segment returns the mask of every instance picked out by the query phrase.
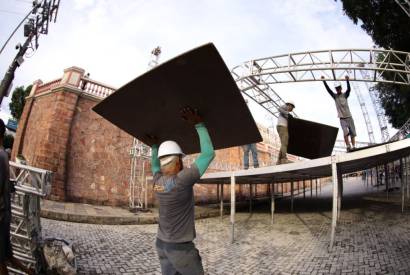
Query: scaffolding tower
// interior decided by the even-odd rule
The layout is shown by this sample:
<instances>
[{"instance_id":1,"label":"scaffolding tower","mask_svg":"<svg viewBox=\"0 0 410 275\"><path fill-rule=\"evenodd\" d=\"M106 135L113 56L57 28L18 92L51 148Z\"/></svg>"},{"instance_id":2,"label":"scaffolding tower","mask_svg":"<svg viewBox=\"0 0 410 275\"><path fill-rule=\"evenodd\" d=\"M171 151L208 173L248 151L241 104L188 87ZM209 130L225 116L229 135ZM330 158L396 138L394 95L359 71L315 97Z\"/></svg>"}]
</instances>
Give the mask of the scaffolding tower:
<instances>
[{"instance_id":1,"label":"scaffolding tower","mask_svg":"<svg viewBox=\"0 0 410 275\"><path fill-rule=\"evenodd\" d=\"M146 175L146 165L151 155L151 148L142 142L135 138L134 137L132 146L130 150L131 162L131 171L129 185L129 206L131 210L141 210L147 208L147 187L145 173ZM159 63L159 59L161 52L161 48L158 46L151 51L151 59L148 65L148 70L156 67Z\"/></svg>"},{"instance_id":2,"label":"scaffolding tower","mask_svg":"<svg viewBox=\"0 0 410 275\"><path fill-rule=\"evenodd\" d=\"M375 140L374 136L373 129L370 119L367 109L367 107L363 98L363 96L359 86L356 82L352 82L352 87L357 97L363 116L366 126L370 144L375 144Z\"/></svg>"},{"instance_id":3,"label":"scaffolding tower","mask_svg":"<svg viewBox=\"0 0 410 275\"><path fill-rule=\"evenodd\" d=\"M381 137L382 142L388 142L390 138L387 125L387 120L384 113L383 109L381 105L381 102L377 94L377 92L374 86L373 86L368 82L364 82L367 87L373 106L375 110L379 126L380 127ZM363 79L370 79L371 78L369 72L365 70L360 70Z\"/></svg>"}]
</instances>

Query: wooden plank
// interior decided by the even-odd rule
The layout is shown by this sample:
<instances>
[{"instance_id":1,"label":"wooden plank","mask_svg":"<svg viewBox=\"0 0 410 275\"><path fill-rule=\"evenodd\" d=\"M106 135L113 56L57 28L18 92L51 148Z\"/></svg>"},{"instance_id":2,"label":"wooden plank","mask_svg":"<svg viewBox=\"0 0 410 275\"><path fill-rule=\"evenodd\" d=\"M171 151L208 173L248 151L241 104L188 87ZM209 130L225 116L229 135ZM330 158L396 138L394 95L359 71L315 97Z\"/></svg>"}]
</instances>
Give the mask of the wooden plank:
<instances>
[{"instance_id":1,"label":"wooden plank","mask_svg":"<svg viewBox=\"0 0 410 275\"><path fill-rule=\"evenodd\" d=\"M314 159L329 156L331 155L336 139L338 131L338 128L302 119L294 118L290 118L288 124L289 134L288 153L310 159Z\"/></svg>"},{"instance_id":2,"label":"wooden plank","mask_svg":"<svg viewBox=\"0 0 410 275\"><path fill-rule=\"evenodd\" d=\"M160 142L167 140L173 140L180 144L185 154L196 153L200 150L198 138L194 128L181 119L179 111L182 107L189 106L193 108L197 108L203 117L211 137L215 149L219 149L259 142L262 138L254 120L237 86L223 60L214 45L210 43L187 52L168 61L140 76L125 85L94 107L93 110L123 130L150 146L146 134L158 136Z\"/></svg>"}]
</instances>

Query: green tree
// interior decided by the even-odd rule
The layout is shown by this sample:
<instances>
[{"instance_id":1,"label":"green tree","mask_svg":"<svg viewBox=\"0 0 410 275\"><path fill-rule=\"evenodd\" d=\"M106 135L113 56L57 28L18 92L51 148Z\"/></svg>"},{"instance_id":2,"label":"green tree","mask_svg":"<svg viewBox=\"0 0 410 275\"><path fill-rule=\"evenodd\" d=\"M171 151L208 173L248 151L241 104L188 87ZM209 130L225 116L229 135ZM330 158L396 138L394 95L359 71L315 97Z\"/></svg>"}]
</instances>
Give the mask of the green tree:
<instances>
[{"instance_id":1,"label":"green tree","mask_svg":"<svg viewBox=\"0 0 410 275\"><path fill-rule=\"evenodd\" d=\"M410 19L394 0L340 0L343 5L343 9L347 16L356 24L360 24L361 28L367 32L372 38L375 44L386 49L392 49L410 52L410 37L409 33L410 27ZM410 116L410 87L393 84L384 83L380 83L375 86L377 91L386 115L393 127L400 128ZM389 74L384 77L388 78Z\"/></svg>"},{"instance_id":2,"label":"green tree","mask_svg":"<svg viewBox=\"0 0 410 275\"><path fill-rule=\"evenodd\" d=\"M25 89L24 86L17 87L13 92L11 102L9 105L10 110L12 115L14 119L19 120L23 111L25 103L25 99L29 94L31 90L32 86L33 85L29 85Z\"/></svg>"}]
</instances>

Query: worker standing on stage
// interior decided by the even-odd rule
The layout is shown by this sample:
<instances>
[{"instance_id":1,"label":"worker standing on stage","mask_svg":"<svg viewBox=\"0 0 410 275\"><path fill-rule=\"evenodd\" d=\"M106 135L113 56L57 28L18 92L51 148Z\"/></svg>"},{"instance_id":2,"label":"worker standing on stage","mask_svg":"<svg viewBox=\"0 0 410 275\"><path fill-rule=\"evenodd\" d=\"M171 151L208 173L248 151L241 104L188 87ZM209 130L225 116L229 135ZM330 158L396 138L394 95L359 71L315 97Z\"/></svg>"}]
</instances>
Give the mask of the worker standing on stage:
<instances>
[{"instance_id":1,"label":"worker standing on stage","mask_svg":"<svg viewBox=\"0 0 410 275\"><path fill-rule=\"evenodd\" d=\"M340 82L336 81L334 85L337 93L336 94L332 91L324 80L324 76L321 77L327 91L332 97L335 101L336 107L338 114L339 119L340 117L340 123L343 131L344 139L348 152L355 148L355 141L356 133L355 126L349 107L347 98L348 99L351 90L348 76L345 77L347 85L347 89L345 93L342 93L342 86ZM349 141L349 136L350 134L351 145Z\"/></svg>"},{"instance_id":2,"label":"worker standing on stage","mask_svg":"<svg viewBox=\"0 0 410 275\"><path fill-rule=\"evenodd\" d=\"M159 203L159 226L157 235L156 246L161 266L162 274L204 274L201 258L198 251L192 241L196 236L194 220L194 195L193 186L205 172L208 167L215 156L213 146L208 131L197 112L188 107L181 111L183 119L195 126L197 132L199 137L201 152L190 168L184 168L182 158L184 155L179 145L174 141L165 141L158 147L153 136L151 142L155 142L152 148L152 169L154 186L154 190Z\"/></svg>"},{"instance_id":3,"label":"worker standing on stage","mask_svg":"<svg viewBox=\"0 0 410 275\"><path fill-rule=\"evenodd\" d=\"M249 152L251 152L253 160L253 164L254 168L258 168L259 167L258 156L257 148L255 143L251 144L247 144L242 146L242 147L244 154L243 160L244 162L244 169L248 169L249 167Z\"/></svg>"},{"instance_id":4,"label":"worker standing on stage","mask_svg":"<svg viewBox=\"0 0 410 275\"><path fill-rule=\"evenodd\" d=\"M287 159L287 150L289 137L288 126L288 118L293 116L289 113L291 113L295 107L295 103L292 101L287 101L285 105L281 106L279 109L279 115L277 125L277 131L279 135L281 143L281 145L278 159L277 164L282 164L291 162Z\"/></svg>"}]
</instances>

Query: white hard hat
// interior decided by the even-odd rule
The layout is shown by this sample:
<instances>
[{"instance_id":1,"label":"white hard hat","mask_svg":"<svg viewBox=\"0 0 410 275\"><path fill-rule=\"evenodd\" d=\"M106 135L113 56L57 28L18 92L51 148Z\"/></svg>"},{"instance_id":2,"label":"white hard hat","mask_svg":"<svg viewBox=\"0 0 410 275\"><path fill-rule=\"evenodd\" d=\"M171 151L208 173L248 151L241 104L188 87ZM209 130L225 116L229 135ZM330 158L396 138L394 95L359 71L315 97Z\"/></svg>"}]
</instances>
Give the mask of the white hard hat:
<instances>
[{"instance_id":1,"label":"white hard hat","mask_svg":"<svg viewBox=\"0 0 410 275\"><path fill-rule=\"evenodd\" d=\"M292 100L288 100L286 103L286 104L290 104L291 105L295 108L295 102Z\"/></svg>"},{"instance_id":2,"label":"white hard hat","mask_svg":"<svg viewBox=\"0 0 410 275\"><path fill-rule=\"evenodd\" d=\"M174 141L164 141L159 147L158 152L158 156L159 158L164 156L171 155L180 155L184 156L185 155L182 151L179 145Z\"/></svg>"},{"instance_id":3,"label":"white hard hat","mask_svg":"<svg viewBox=\"0 0 410 275\"><path fill-rule=\"evenodd\" d=\"M336 88L337 87L341 87L341 85L342 85L340 81L336 81L335 83L334 81L334 87Z\"/></svg>"}]
</instances>

